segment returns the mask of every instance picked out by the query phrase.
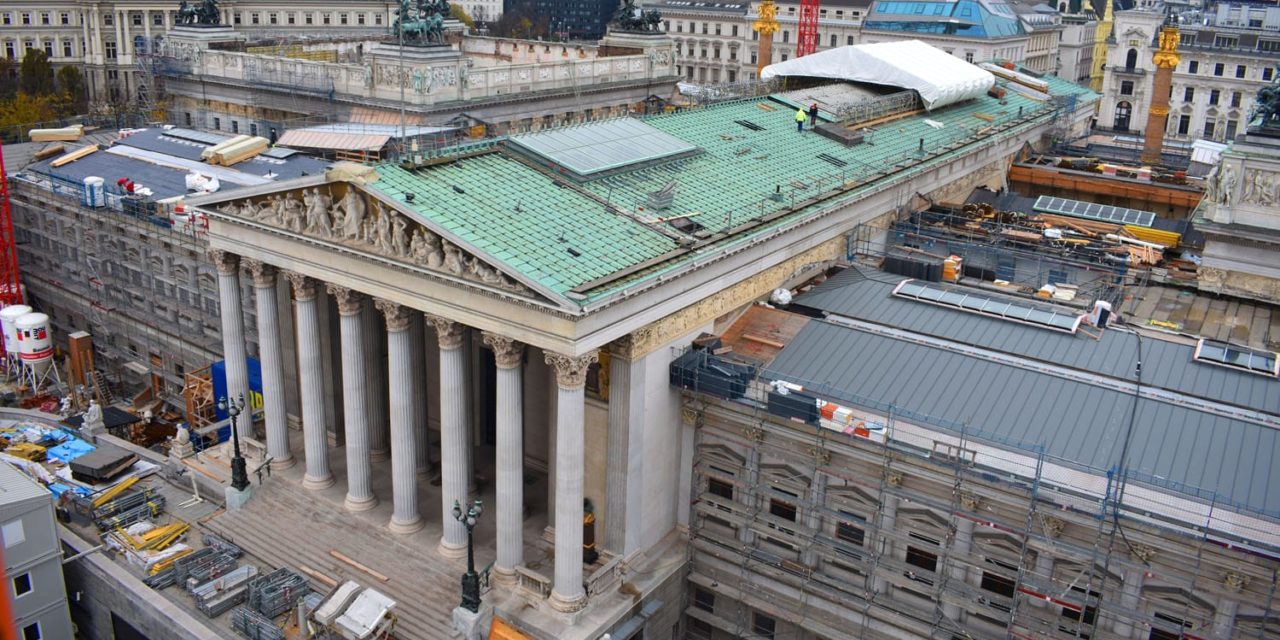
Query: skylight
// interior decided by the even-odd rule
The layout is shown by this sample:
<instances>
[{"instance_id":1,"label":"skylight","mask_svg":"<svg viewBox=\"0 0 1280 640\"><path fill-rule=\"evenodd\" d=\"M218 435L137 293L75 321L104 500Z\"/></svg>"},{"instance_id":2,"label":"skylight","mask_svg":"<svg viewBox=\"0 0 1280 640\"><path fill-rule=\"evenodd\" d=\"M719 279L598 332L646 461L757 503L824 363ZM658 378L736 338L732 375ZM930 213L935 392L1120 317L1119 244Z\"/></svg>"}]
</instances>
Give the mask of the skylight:
<instances>
[{"instance_id":1,"label":"skylight","mask_svg":"<svg viewBox=\"0 0 1280 640\"><path fill-rule=\"evenodd\" d=\"M1280 359L1275 352L1262 351L1202 338L1198 342L1192 359L1197 361L1273 377L1280 376Z\"/></svg>"},{"instance_id":2,"label":"skylight","mask_svg":"<svg viewBox=\"0 0 1280 640\"><path fill-rule=\"evenodd\" d=\"M910 279L902 282L894 289L893 295L968 312L1037 326L1062 332L1075 334L1084 315L1049 305L1038 304L1030 301L1002 297L961 287Z\"/></svg>"},{"instance_id":3,"label":"skylight","mask_svg":"<svg viewBox=\"0 0 1280 640\"><path fill-rule=\"evenodd\" d=\"M579 180L587 180L696 154L701 151L698 147L634 118L617 119L514 136L509 140L513 148L527 154L555 171L566 173Z\"/></svg>"},{"instance_id":4,"label":"skylight","mask_svg":"<svg viewBox=\"0 0 1280 640\"><path fill-rule=\"evenodd\" d=\"M1040 212L1063 215L1124 225L1134 225L1146 227L1150 227L1154 221L1156 214L1149 211L1123 208L1048 196L1040 196L1033 205L1033 209Z\"/></svg>"}]
</instances>

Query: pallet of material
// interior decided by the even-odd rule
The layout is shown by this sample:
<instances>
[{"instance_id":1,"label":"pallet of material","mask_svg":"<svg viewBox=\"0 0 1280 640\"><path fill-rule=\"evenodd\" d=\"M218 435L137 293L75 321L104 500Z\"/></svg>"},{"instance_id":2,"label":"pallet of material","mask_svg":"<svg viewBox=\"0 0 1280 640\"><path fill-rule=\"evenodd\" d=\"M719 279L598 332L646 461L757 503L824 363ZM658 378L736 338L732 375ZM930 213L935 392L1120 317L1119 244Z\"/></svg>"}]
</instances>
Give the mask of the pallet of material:
<instances>
[{"instance_id":1,"label":"pallet of material","mask_svg":"<svg viewBox=\"0 0 1280 640\"><path fill-rule=\"evenodd\" d=\"M57 158L50 163L52 167L57 168L65 165L87 156L97 151L98 149L97 145L88 145Z\"/></svg>"},{"instance_id":2,"label":"pallet of material","mask_svg":"<svg viewBox=\"0 0 1280 640\"><path fill-rule=\"evenodd\" d=\"M125 471L140 459L138 455L115 446L107 445L102 445L94 450L72 460L69 464L74 479L84 482L94 483L111 480Z\"/></svg>"},{"instance_id":3,"label":"pallet of material","mask_svg":"<svg viewBox=\"0 0 1280 640\"><path fill-rule=\"evenodd\" d=\"M79 141L84 135L84 125L74 125L68 127L44 129L36 129L30 130L28 135L32 142L54 142L59 141L72 142Z\"/></svg>"},{"instance_id":4,"label":"pallet of material","mask_svg":"<svg viewBox=\"0 0 1280 640\"><path fill-rule=\"evenodd\" d=\"M264 137L252 137L246 140L230 145L213 153L209 159L209 163L224 166L230 166L258 155L269 148L270 142Z\"/></svg>"},{"instance_id":5,"label":"pallet of material","mask_svg":"<svg viewBox=\"0 0 1280 640\"><path fill-rule=\"evenodd\" d=\"M210 161L216 153L218 153L229 147L249 140L250 136L241 134L205 149L201 153L201 159L205 161Z\"/></svg>"},{"instance_id":6,"label":"pallet of material","mask_svg":"<svg viewBox=\"0 0 1280 640\"><path fill-rule=\"evenodd\" d=\"M59 144L51 144L41 149L34 154L33 155L33 160L38 161L53 157L65 153L65 145Z\"/></svg>"}]
</instances>

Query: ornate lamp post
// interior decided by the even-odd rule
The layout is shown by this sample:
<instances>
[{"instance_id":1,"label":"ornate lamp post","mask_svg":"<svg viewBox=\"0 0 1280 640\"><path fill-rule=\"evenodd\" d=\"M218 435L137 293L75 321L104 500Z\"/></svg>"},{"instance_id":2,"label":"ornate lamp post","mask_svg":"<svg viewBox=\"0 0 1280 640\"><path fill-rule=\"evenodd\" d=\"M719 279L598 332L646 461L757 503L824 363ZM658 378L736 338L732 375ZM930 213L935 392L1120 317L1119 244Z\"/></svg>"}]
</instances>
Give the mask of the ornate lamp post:
<instances>
[{"instance_id":1,"label":"ornate lamp post","mask_svg":"<svg viewBox=\"0 0 1280 640\"><path fill-rule=\"evenodd\" d=\"M241 454L238 437L237 420L246 404L242 393L237 400L229 402L225 396L218 399L217 408L228 413L231 423L231 431L233 442L233 457L231 463L231 487L238 491L244 491L249 485L245 460Z\"/></svg>"},{"instance_id":2,"label":"ornate lamp post","mask_svg":"<svg viewBox=\"0 0 1280 640\"><path fill-rule=\"evenodd\" d=\"M474 613L478 612L481 601L479 576L475 570L474 559L473 531L478 519L483 512L483 507L481 499L477 499L464 513L459 502L455 500L452 512L456 520L463 524L466 529L468 538L467 570L461 579L462 589L462 601L460 606Z\"/></svg>"}]
</instances>

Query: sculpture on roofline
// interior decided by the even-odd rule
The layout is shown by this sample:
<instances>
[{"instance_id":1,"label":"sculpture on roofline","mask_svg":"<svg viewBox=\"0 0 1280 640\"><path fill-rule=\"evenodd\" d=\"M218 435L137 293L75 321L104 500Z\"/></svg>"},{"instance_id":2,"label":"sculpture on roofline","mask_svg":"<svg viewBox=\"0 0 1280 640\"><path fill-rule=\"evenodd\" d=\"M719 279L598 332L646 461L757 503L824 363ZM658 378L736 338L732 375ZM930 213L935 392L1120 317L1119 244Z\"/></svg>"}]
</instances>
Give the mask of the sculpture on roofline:
<instances>
[{"instance_id":1,"label":"sculpture on roofline","mask_svg":"<svg viewBox=\"0 0 1280 640\"><path fill-rule=\"evenodd\" d=\"M643 10L636 5L635 0L623 0L616 14L613 24L621 31L643 32L658 31L661 20L661 14L656 10Z\"/></svg>"},{"instance_id":2,"label":"sculpture on roofline","mask_svg":"<svg viewBox=\"0 0 1280 640\"><path fill-rule=\"evenodd\" d=\"M443 24L445 17L449 15L449 4L447 0L400 0L396 19L392 26L393 34L398 34L404 44L422 46L420 45L442 44L444 40Z\"/></svg>"},{"instance_id":3,"label":"sculpture on roofline","mask_svg":"<svg viewBox=\"0 0 1280 640\"><path fill-rule=\"evenodd\" d=\"M191 5L185 0L181 0L178 12L178 24L185 25L219 25L221 21L221 16L218 5L218 0L202 0L196 5Z\"/></svg>"},{"instance_id":4,"label":"sculpture on roofline","mask_svg":"<svg viewBox=\"0 0 1280 640\"><path fill-rule=\"evenodd\" d=\"M1256 96L1250 121L1250 130L1267 133L1271 135L1280 135L1280 77L1277 77L1272 83L1259 89Z\"/></svg>"}]
</instances>

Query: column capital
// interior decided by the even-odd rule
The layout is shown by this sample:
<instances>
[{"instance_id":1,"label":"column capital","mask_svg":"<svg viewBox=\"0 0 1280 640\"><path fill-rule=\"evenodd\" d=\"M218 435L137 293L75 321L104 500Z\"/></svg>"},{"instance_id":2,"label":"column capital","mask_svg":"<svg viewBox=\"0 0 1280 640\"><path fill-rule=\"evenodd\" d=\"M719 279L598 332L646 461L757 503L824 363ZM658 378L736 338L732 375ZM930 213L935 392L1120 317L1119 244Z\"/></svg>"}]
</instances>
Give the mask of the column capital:
<instances>
[{"instance_id":1,"label":"column capital","mask_svg":"<svg viewBox=\"0 0 1280 640\"><path fill-rule=\"evenodd\" d=\"M440 349L450 350L458 348L462 345L463 339L463 331L464 327L459 323L437 316L429 314L424 314L426 319L433 327L437 334Z\"/></svg>"},{"instance_id":2,"label":"column capital","mask_svg":"<svg viewBox=\"0 0 1280 640\"><path fill-rule=\"evenodd\" d=\"M278 269L274 266L259 260L246 258L242 260L245 266L253 278L253 283L256 288L266 288L275 286L277 278Z\"/></svg>"},{"instance_id":3,"label":"column capital","mask_svg":"<svg viewBox=\"0 0 1280 640\"><path fill-rule=\"evenodd\" d=\"M315 280L302 274L294 272L285 272L286 277L288 278L292 286L295 300L302 302L310 301L315 299L318 292Z\"/></svg>"},{"instance_id":4,"label":"column capital","mask_svg":"<svg viewBox=\"0 0 1280 640\"><path fill-rule=\"evenodd\" d=\"M227 251L214 249L208 252L209 257L214 264L217 271L220 275L234 275L238 273L240 262L240 256Z\"/></svg>"},{"instance_id":5,"label":"column capital","mask_svg":"<svg viewBox=\"0 0 1280 640\"><path fill-rule=\"evenodd\" d=\"M631 359L635 346L635 341L630 333L616 339L608 345L608 350L611 357L616 357L624 359Z\"/></svg>"},{"instance_id":6,"label":"column capital","mask_svg":"<svg viewBox=\"0 0 1280 640\"><path fill-rule=\"evenodd\" d=\"M409 329L411 318L411 311L409 308L385 299L375 298L374 301L375 305L385 316L387 330L391 332L396 332L405 331Z\"/></svg>"},{"instance_id":7,"label":"column capital","mask_svg":"<svg viewBox=\"0 0 1280 640\"><path fill-rule=\"evenodd\" d=\"M591 364L598 361L598 351L593 351L586 354L575 356L570 356L549 352L545 352L545 360L548 365L552 366L555 372L558 386L563 389L577 389L585 386L587 370Z\"/></svg>"},{"instance_id":8,"label":"column capital","mask_svg":"<svg viewBox=\"0 0 1280 640\"><path fill-rule=\"evenodd\" d=\"M482 335L483 342L493 350L497 367L504 369L509 369L519 367L523 358L524 344L513 339L498 334L485 331Z\"/></svg>"},{"instance_id":9,"label":"column capital","mask_svg":"<svg viewBox=\"0 0 1280 640\"><path fill-rule=\"evenodd\" d=\"M329 283L326 287L329 294L333 295L336 301L340 315L347 316L356 315L360 314L363 308L363 300L364 296L359 292L337 284Z\"/></svg>"}]
</instances>

